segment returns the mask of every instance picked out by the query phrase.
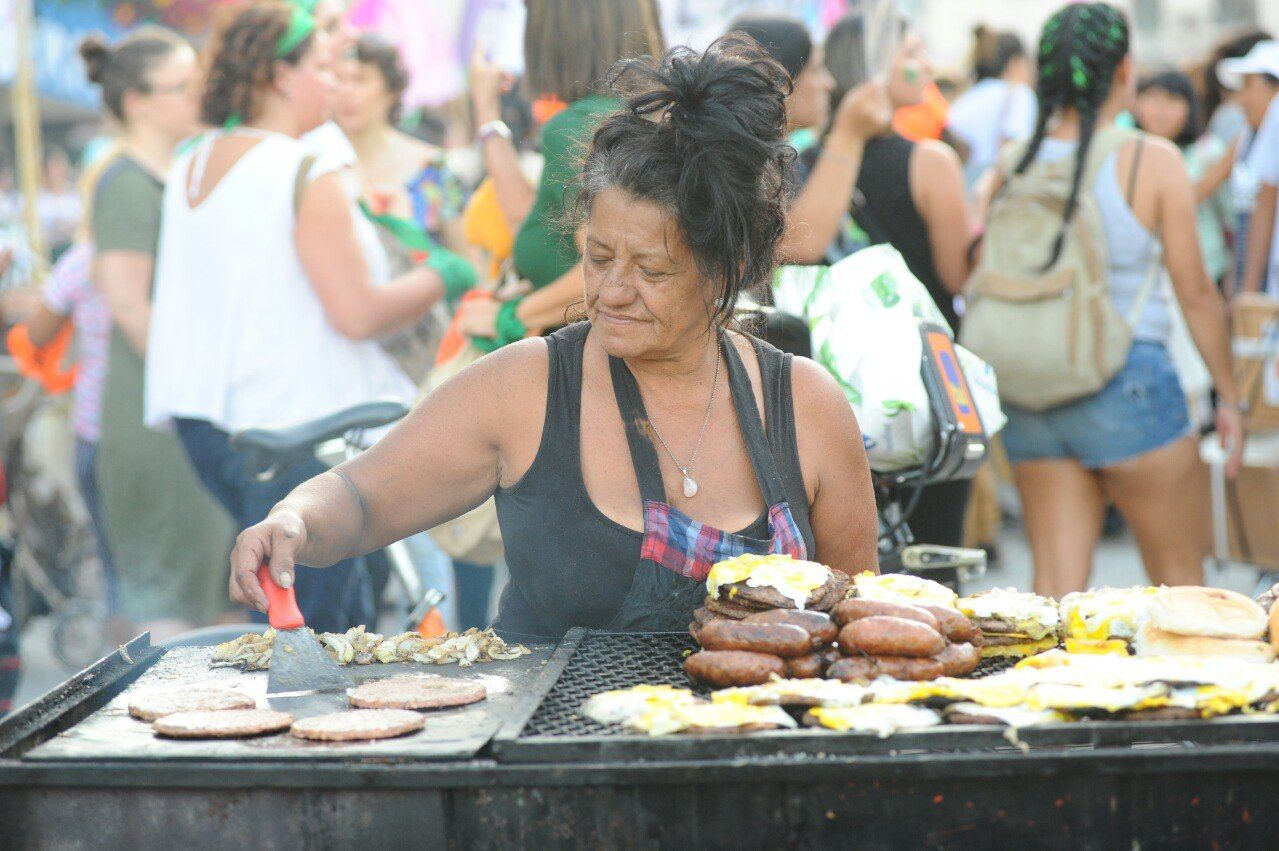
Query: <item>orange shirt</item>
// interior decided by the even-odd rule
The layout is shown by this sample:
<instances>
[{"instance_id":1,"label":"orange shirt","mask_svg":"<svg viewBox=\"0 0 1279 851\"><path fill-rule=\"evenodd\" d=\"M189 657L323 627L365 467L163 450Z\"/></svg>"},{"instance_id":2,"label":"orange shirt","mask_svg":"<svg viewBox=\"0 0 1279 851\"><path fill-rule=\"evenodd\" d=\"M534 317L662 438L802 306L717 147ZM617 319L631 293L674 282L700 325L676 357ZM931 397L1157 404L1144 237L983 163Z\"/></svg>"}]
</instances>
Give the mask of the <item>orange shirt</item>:
<instances>
[{"instance_id":1,"label":"orange shirt","mask_svg":"<svg viewBox=\"0 0 1279 851\"><path fill-rule=\"evenodd\" d=\"M913 141L928 139L939 140L948 123L949 104L935 83L929 83L924 92L924 101L914 106L900 108L895 112L893 120L893 129L901 135Z\"/></svg>"}]
</instances>

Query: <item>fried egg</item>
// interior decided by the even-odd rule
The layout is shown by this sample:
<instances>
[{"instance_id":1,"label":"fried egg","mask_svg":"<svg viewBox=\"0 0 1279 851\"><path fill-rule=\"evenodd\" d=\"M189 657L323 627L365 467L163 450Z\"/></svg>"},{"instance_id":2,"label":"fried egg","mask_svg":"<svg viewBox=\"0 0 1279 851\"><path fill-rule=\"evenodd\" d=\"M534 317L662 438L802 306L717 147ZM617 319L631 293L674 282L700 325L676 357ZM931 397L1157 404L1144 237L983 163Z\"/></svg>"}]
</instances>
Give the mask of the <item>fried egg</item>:
<instances>
[{"instance_id":1,"label":"fried egg","mask_svg":"<svg viewBox=\"0 0 1279 851\"><path fill-rule=\"evenodd\" d=\"M855 576L853 580L855 596L867 599L918 605L937 605L953 608L958 598L956 592L934 581L905 574L874 574L868 570Z\"/></svg>"},{"instance_id":2,"label":"fried egg","mask_svg":"<svg viewBox=\"0 0 1279 851\"><path fill-rule=\"evenodd\" d=\"M637 715L658 707L688 705L702 701L691 690L667 685L639 685L627 689L613 690L595 694L583 704L582 714L600 724L620 724Z\"/></svg>"},{"instance_id":3,"label":"fried egg","mask_svg":"<svg viewBox=\"0 0 1279 851\"><path fill-rule=\"evenodd\" d=\"M690 730L705 731L722 730L727 732L736 728L762 726L792 728L797 726L793 718L779 706L757 706L726 702L716 703L699 703L676 705L659 705L630 718L625 724L629 729L651 735L666 735Z\"/></svg>"},{"instance_id":4,"label":"fried egg","mask_svg":"<svg viewBox=\"0 0 1279 851\"><path fill-rule=\"evenodd\" d=\"M749 587L770 587L794 603L796 608L802 610L812 592L826 583L832 576L830 569L816 562L797 560L789 556L776 554L764 555L747 554L716 563L708 573L706 582L709 595L718 600L720 586L744 581Z\"/></svg>"},{"instance_id":5,"label":"fried egg","mask_svg":"<svg viewBox=\"0 0 1279 851\"><path fill-rule=\"evenodd\" d=\"M899 730L920 729L938 725L942 720L940 714L933 710L906 704L864 704L859 706L837 708L833 707L821 707L810 710L806 715L822 727L842 732L872 732L882 739Z\"/></svg>"}]
</instances>

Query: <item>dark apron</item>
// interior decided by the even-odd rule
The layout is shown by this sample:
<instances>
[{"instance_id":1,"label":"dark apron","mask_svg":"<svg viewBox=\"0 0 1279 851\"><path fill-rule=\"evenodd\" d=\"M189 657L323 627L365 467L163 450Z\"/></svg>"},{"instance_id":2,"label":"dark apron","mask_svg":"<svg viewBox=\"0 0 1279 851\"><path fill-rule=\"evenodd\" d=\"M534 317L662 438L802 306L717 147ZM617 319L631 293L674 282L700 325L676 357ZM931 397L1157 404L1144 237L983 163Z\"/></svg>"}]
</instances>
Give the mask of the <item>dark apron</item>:
<instances>
[{"instance_id":1,"label":"dark apron","mask_svg":"<svg viewBox=\"0 0 1279 851\"><path fill-rule=\"evenodd\" d=\"M735 347L721 333L720 343L736 415L761 493L767 505L768 539L759 539L728 533L699 523L666 502L664 483L657 452L649 433L649 422L640 391L630 370L621 359L609 357L611 376L643 502L644 534L640 557L631 587L606 630L615 632L686 631L694 611L708 594L704 581L714 563L745 554L785 554L801 560L808 557L803 538L794 520L764 430L748 376Z\"/></svg>"}]
</instances>

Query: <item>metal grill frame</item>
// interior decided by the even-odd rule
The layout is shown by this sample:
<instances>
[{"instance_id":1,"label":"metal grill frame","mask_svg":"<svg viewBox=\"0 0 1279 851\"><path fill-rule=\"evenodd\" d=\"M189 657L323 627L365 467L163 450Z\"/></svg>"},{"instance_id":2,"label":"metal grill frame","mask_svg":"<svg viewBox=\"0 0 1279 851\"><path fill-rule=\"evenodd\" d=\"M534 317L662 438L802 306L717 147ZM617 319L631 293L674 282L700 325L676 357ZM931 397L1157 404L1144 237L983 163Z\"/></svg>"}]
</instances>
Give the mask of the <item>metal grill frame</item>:
<instances>
[{"instance_id":1,"label":"metal grill frame","mask_svg":"<svg viewBox=\"0 0 1279 851\"><path fill-rule=\"evenodd\" d=\"M879 738L872 734L809 728L761 732L747 735L649 736L597 724L572 712L591 693L640 684L667 684L691 687L704 695L708 690L691 683L670 653L645 669L629 667L600 671L592 658L608 646L633 655L635 645L663 646L692 649L696 643L683 633L632 634L596 632L578 628L569 631L526 696L491 742L493 757L500 763L619 763L756 758L822 759L829 757L905 755L946 760L959 753L984 756L995 762L1019 758L1029 751L1048 748L1067 751L1140 748L1151 752L1178 746L1200 746L1262 742L1279 743L1279 719L1272 716L1232 716L1208 720L1174 721L1085 721L1017 730L1013 737L1003 725L949 725ZM1008 665L995 663L978 672L991 673Z\"/></svg>"}]
</instances>

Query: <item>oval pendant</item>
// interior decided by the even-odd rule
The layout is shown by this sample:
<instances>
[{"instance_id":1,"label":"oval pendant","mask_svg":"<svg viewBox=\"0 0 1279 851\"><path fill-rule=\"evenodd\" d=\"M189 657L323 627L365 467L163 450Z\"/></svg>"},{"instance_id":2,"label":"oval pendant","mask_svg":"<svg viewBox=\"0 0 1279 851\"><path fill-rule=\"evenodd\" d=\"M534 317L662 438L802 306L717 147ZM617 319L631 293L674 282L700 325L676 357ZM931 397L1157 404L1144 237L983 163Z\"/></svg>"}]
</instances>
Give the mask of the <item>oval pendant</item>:
<instances>
[{"instance_id":1,"label":"oval pendant","mask_svg":"<svg viewBox=\"0 0 1279 851\"><path fill-rule=\"evenodd\" d=\"M698 485L692 478L685 474L683 481L683 493L685 497L690 499L694 497L698 491Z\"/></svg>"}]
</instances>

